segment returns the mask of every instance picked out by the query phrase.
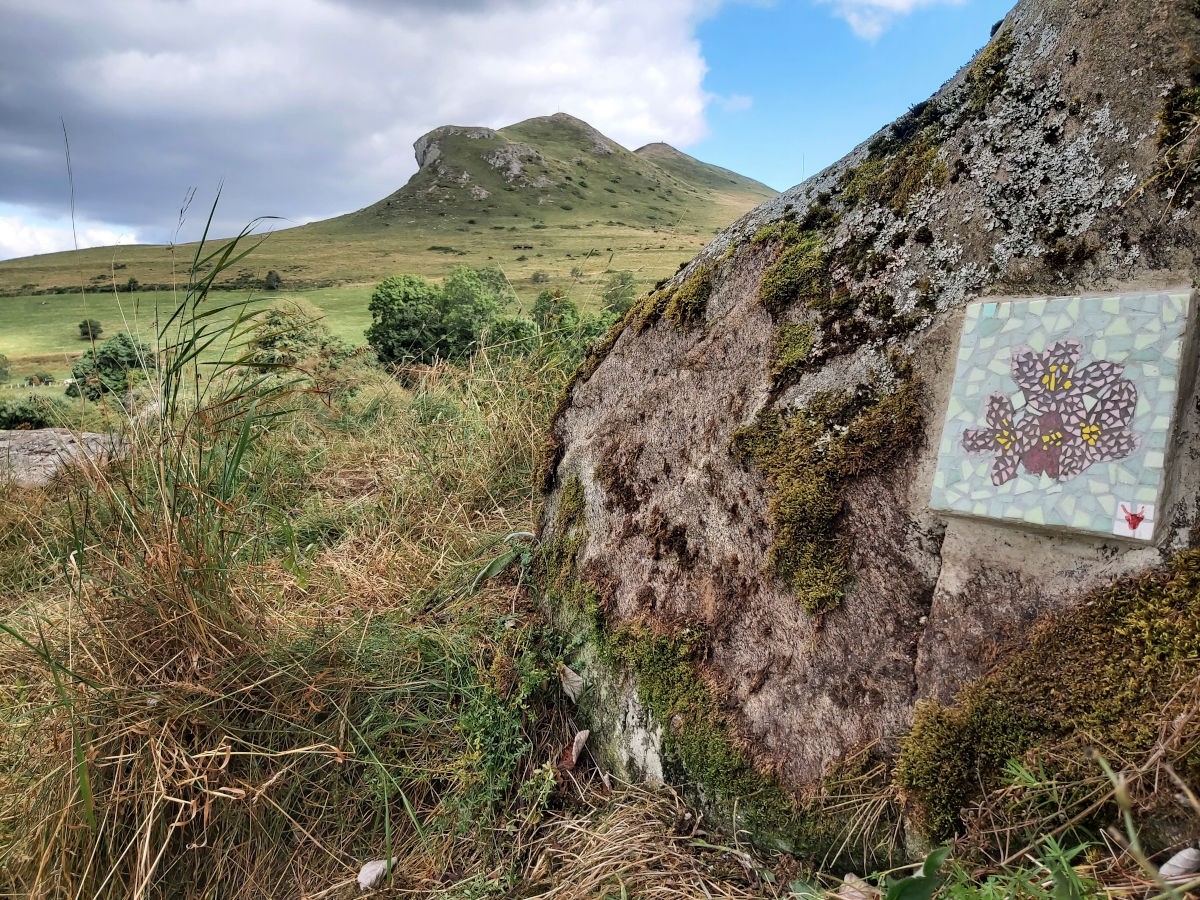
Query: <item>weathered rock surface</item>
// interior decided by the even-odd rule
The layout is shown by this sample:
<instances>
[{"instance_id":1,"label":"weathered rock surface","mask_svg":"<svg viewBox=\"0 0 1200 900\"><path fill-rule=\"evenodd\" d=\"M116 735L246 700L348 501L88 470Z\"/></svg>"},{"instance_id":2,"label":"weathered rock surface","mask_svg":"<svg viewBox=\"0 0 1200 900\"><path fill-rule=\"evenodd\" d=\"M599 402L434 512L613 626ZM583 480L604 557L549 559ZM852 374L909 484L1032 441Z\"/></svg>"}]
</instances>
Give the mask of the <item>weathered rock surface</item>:
<instances>
[{"instance_id":1,"label":"weathered rock surface","mask_svg":"<svg viewBox=\"0 0 1200 900\"><path fill-rule=\"evenodd\" d=\"M74 433L67 429L52 428L46 429L0 431L0 484L9 479L22 486L37 486L47 484L64 465L83 459L98 461L113 451L113 439L108 435L93 433Z\"/></svg>"},{"instance_id":2,"label":"weathered rock surface","mask_svg":"<svg viewBox=\"0 0 1200 900\"><path fill-rule=\"evenodd\" d=\"M1194 4L1178 0L1024 0L1011 11L989 45L933 98L825 171L761 206L721 234L659 294L631 313L622 330L572 385L551 431L544 540L562 540L564 484L582 491L584 525L572 568L593 591L610 629L631 624L656 635L704 634L696 666L754 767L797 789L818 782L831 766L868 744L892 754L920 698L947 698L1047 614L1074 603L1090 588L1158 564L1188 543L1200 480L1195 395L1184 392L1169 527L1156 550L935 517L928 510L929 487L963 306L981 295L1031 296L1194 284L1197 229L1190 164L1196 121L1178 107L1182 89L1191 89L1200 28ZM773 498L779 486L737 449L739 429L807 408L824 390L890 393L907 380L909 365L920 385L921 427L916 439L876 455L885 461L848 476L828 501L836 517L836 546L847 554L840 601L813 615L779 575ZM613 764L640 776L657 774L663 730L622 673L594 664L593 738L608 736ZM785 256L811 238L818 271L791 278L817 287L787 303L767 302L764 292ZM781 362L780 335L804 335L811 345L790 368Z\"/></svg>"}]
</instances>

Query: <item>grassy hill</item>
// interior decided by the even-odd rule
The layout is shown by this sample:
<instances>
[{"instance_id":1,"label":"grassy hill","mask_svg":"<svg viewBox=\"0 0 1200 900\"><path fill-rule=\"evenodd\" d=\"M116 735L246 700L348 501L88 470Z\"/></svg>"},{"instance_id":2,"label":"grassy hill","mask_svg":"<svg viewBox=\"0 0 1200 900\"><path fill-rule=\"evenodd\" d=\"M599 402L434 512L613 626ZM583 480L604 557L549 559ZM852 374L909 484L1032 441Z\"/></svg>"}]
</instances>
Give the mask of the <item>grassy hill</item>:
<instances>
[{"instance_id":1,"label":"grassy hill","mask_svg":"<svg viewBox=\"0 0 1200 900\"><path fill-rule=\"evenodd\" d=\"M496 265L504 271L526 306L543 287L563 287L585 308L593 305L611 271L631 270L643 289L671 273L703 247L717 231L776 192L757 182L692 158L662 143L629 151L580 120L561 113L498 129L445 125L420 138L414 146L420 168L402 188L364 209L331 219L274 232L220 285L230 288L260 289L269 270L280 274L283 292L309 291L308 298L327 313L334 332L358 340L368 322L365 303L372 284L387 276L408 271L439 279L455 265ZM0 352L31 363L34 357L66 358L78 344L74 324L85 315L98 318L110 334L122 327L122 307L153 305L148 288L163 292L182 278L195 246L133 245L48 254L0 262ZM130 279L140 288L130 296Z\"/></svg>"},{"instance_id":2,"label":"grassy hill","mask_svg":"<svg viewBox=\"0 0 1200 900\"><path fill-rule=\"evenodd\" d=\"M713 234L776 192L758 182L696 160L665 144L651 144L631 152L576 118L560 114L530 119L500 130L446 125L419 138L414 146L420 168L403 187L372 205L346 215L272 233L221 284L227 288L259 289L272 269L282 277L282 294L300 292L324 311L333 332L359 342L369 320L365 306L372 286L384 277L406 271L440 279L456 264L497 266L505 272L526 307L543 287L563 288L586 309L594 305L611 271L631 270L643 290L670 273L704 246ZM0 351L14 360L18 377L40 368L64 375L81 348L75 323L86 316L100 320L109 334L125 328L136 306L142 319L158 296L182 279L195 246L133 245L57 253L0 262ZM137 280L140 290L129 292L130 278Z\"/></svg>"}]
</instances>

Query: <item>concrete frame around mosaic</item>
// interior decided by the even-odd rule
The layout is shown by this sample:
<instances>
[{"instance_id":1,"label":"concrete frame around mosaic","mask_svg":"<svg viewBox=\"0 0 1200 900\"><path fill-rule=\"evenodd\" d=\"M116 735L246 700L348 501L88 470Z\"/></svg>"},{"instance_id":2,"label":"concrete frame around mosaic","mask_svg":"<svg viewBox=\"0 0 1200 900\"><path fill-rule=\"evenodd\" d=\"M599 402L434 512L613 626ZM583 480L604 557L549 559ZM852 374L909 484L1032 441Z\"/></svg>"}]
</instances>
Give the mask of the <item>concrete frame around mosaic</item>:
<instances>
[{"instance_id":1,"label":"concrete frame around mosaic","mask_svg":"<svg viewBox=\"0 0 1200 900\"><path fill-rule=\"evenodd\" d=\"M977 302L967 308L944 424L930 505L936 511L1024 525L1150 542L1155 538L1157 510L1161 510L1192 304L1191 290Z\"/></svg>"}]
</instances>

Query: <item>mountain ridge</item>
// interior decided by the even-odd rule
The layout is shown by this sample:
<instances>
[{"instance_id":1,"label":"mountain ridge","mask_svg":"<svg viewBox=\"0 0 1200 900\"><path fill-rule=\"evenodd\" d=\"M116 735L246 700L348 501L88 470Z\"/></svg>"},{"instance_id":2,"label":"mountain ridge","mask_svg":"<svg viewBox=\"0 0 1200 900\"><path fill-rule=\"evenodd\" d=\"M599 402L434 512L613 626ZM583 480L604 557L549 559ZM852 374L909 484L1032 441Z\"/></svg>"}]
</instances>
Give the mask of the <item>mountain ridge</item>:
<instances>
[{"instance_id":1,"label":"mountain ridge","mask_svg":"<svg viewBox=\"0 0 1200 900\"><path fill-rule=\"evenodd\" d=\"M760 182L699 160L667 144L651 143L632 152L584 121L563 112L535 117L498 129L482 126L442 125L418 137L413 146L418 169L402 187L362 209L303 227L316 227L328 222L348 222L368 229L434 213L445 218L456 215L515 217L527 215L544 222L575 218L577 204L609 211L610 217L626 224L654 227L680 222L696 202L713 202L724 194L752 206L778 193Z\"/></svg>"},{"instance_id":2,"label":"mountain ridge","mask_svg":"<svg viewBox=\"0 0 1200 900\"><path fill-rule=\"evenodd\" d=\"M547 285L578 293L584 306L594 301L608 270L630 270L645 288L674 272L681 260L692 257L714 234L777 192L763 184L695 159L675 149L654 143L632 152L580 119L562 113L527 119L499 129L480 126L442 125L418 137L412 146L420 167L405 184L361 210L274 232L220 288L264 288L268 273L275 270L285 291L368 284L402 271L440 279L456 264L501 266L521 297L533 297ZM141 290L170 287L178 277L171 260L189 257L196 245L167 246L146 244L96 248L0 261L0 294L10 296L78 293L81 283L116 296L132 279Z\"/></svg>"}]
</instances>

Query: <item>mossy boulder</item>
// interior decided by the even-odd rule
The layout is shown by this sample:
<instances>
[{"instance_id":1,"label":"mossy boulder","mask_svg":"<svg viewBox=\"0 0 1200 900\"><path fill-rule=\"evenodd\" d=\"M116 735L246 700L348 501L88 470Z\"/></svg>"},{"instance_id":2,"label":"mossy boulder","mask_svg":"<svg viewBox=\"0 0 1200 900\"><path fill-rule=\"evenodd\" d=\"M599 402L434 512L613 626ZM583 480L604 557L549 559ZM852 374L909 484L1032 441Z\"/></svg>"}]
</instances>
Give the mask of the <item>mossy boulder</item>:
<instances>
[{"instance_id":1,"label":"mossy boulder","mask_svg":"<svg viewBox=\"0 0 1200 900\"><path fill-rule=\"evenodd\" d=\"M913 829L938 838L962 826L958 805L1001 774L1009 760L1050 745L1080 749L1090 726L1081 693L1050 718L1033 698L1055 685L1031 680L1035 658L988 673L1015 648L1083 627L1070 617L1116 579L1150 578L1190 545L1200 481L1200 445L1190 424L1180 433L1168 529L1151 549L936 517L927 502L964 305L984 295L1031 296L1193 284L1200 241L1188 168L1197 113L1191 47L1200 46L1200 20L1192 3L1111 4L1078 0L1022 0L979 55L938 92L826 170L735 222L674 277L633 307L567 387L546 439L544 547L556 554L546 605L576 633L593 695L583 706L612 765L641 777L663 777L689 787L719 821L813 854L839 827L822 801L852 782L893 814L904 797ZM1138 672L1138 637L1105 644L1105 671L1124 684ZM787 798L761 819L747 812L765 797ZM862 759L872 759L870 788L857 783Z\"/></svg>"}]
</instances>

